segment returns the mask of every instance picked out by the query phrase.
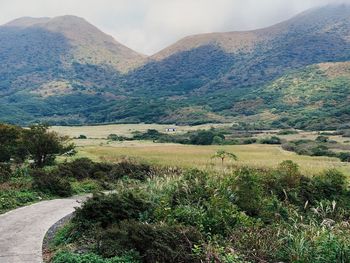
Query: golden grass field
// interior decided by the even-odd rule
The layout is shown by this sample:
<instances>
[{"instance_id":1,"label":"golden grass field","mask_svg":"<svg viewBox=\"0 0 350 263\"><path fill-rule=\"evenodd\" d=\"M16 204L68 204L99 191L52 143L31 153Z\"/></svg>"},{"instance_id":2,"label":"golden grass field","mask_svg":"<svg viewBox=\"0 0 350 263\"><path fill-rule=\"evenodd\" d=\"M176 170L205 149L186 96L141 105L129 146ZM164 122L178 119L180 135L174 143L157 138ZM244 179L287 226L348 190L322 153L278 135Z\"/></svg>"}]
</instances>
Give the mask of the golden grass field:
<instances>
[{"instance_id":1,"label":"golden grass field","mask_svg":"<svg viewBox=\"0 0 350 263\"><path fill-rule=\"evenodd\" d=\"M247 165L257 167L275 167L284 160L291 160L299 164L301 171L307 175L313 175L321 172L326 169L335 168L350 176L350 164L340 162L338 158L304 156L298 155L292 152L284 151L279 145L259 145L261 144L220 146L216 145L208 146L203 146L155 143L148 141L135 141L113 142L105 139L109 134L114 133L119 135L130 136L133 131L145 131L148 129L156 129L163 132L170 125L159 125L133 124L121 125L90 126L76 127L53 127L52 129L62 134L68 135L73 138L82 134L86 135L89 139L83 140L73 140L77 147L78 153L76 157L88 157L96 161L105 161L116 162L126 157L157 164L171 166L207 168L212 167L221 167L220 161L210 158L217 150L222 149L234 153L238 156L238 162L226 161L225 166L236 165L242 166ZM318 133L310 132L304 132L294 135L278 136L287 140L302 139L315 139ZM212 125L204 125L202 126L185 126L177 127L177 132L184 132L189 130L204 129L208 129ZM258 137L271 136L270 132L258 135ZM332 136L331 139L342 141L342 137Z\"/></svg>"},{"instance_id":2,"label":"golden grass field","mask_svg":"<svg viewBox=\"0 0 350 263\"><path fill-rule=\"evenodd\" d=\"M236 165L242 166L247 165L257 167L275 167L284 160L291 160L298 163L303 173L309 175L314 175L326 169L335 168L350 176L350 164L344 163L335 158L302 156L284 150L279 146L254 144L250 145L218 146L202 146L169 144L160 144L149 142L136 142L108 143L98 141L78 147L78 157L88 157L96 161L102 161L115 162L127 157L147 162L170 166L208 168L214 166L221 167L220 161L210 158L219 148L234 153L238 156L238 161L227 161L225 166Z\"/></svg>"}]
</instances>

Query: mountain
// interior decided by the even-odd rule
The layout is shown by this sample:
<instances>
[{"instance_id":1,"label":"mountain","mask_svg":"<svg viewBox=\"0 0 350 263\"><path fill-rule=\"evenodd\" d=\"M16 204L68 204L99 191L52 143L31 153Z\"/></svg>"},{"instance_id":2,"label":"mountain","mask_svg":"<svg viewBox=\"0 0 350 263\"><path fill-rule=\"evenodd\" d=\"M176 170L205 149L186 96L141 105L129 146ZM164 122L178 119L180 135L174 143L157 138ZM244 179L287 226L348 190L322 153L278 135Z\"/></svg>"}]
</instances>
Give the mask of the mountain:
<instances>
[{"instance_id":1,"label":"mountain","mask_svg":"<svg viewBox=\"0 0 350 263\"><path fill-rule=\"evenodd\" d=\"M335 79L325 73L313 75L312 85L300 77L311 72L321 72L325 65L330 65L327 71L348 65L350 58L350 5L329 5L306 11L286 21L270 27L251 31L202 34L187 37L154 55L147 58L123 46L81 18L70 16L54 18L20 18L0 27L0 58L3 63L0 67L0 104L0 119L8 122L27 123L40 120L52 123L67 124L114 122L154 122L188 124L231 121L263 122L273 127L284 126L315 128L322 118L327 117L325 128L332 128L349 121L346 105L332 95L347 97L349 84L346 69L344 75ZM291 104L286 103L289 92L303 88L287 80L300 78L311 99L299 98L299 103ZM318 85L331 85L327 92L319 92ZM329 97L334 99L333 110L329 110ZM323 106L316 107L315 99ZM275 87L283 87L282 91Z\"/></svg>"},{"instance_id":2,"label":"mountain","mask_svg":"<svg viewBox=\"0 0 350 263\"><path fill-rule=\"evenodd\" d=\"M72 90L77 89L82 85L86 90L96 86L104 89L106 85L100 85L104 82L110 86L119 75L145 62L145 57L131 50L117 42L111 37L105 34L81 18L70 16L63 16L54 18L20 18L0 27L0 58L2 62L0 66L0 96L26 90L45 96L72 93ZM106 75L102 81L100 75Z\"/></svg>"},{"instance_id":3,"label":"mountain","mask_svg":"<svg viewBox=\"0 0 350 263\"><path fill-rule=\"evenodd\" d=\"M6 24L1 27L1 33L6 35L6 33L12 35L14 39L19 38L21 34L28 34L28 41L34 41L36 36L39 42L40 37L45 38L53 37L62 38L62 43L58 43L65 45L67 49L64 55L64 62L69 63L71 59L78 63L87 64L92 64L97 65L102 64L111 66L121 72L125 72L142 64L146 60L144 56L130 49L119 43L110 36L104 33L92 25L82 18L68 15L52 18L35 18L25 17L14 20ZM5 42L12 45L16 43L14 43ZM40 33L43 35L38 35Z\"/></svg>"},{"instance_id":4,"label":"mountain","mask_svg":"<svg viewBox=\"0 0 350 263\"><path fill-rule=\"evenodd\" d=\"M185 86L185 90L202 88L206 92L225 88L229 89L254 86L263 84L281 75L289 70L320 62L345 61L350 59L350 5L332 5L326 7L309 10L285 22L263 29L245 32L218 33L199 35L187 37L153 56L154 62L147 64L136 72L135 77L138 81L135 86L140 86L152 75L156 75L153 85L155 89L173 89L177 92L179 86ZM165 84L161 76L166 76Z\"/></svg>"},{"instance_id":5,"label":"mountain","mask_svg":"<svg viewBox=\"0 0 350 263\"><path fill-rule=\"evenodd\" d=\"M270 117L265 121L272 121L274 126L285 127L293 127L301 129L306 129L321 130L327 128L335 129L340 127L349 128L350 120L350 62L338 62L334 63L322 63L310 66L287 74L275 80L267 86L256 91L259 95L254 98L250 96L236 105L235 112L240 110L239 105L251 105L250 110L258 115L262 113Z\"/></svg>"}]
</instances>

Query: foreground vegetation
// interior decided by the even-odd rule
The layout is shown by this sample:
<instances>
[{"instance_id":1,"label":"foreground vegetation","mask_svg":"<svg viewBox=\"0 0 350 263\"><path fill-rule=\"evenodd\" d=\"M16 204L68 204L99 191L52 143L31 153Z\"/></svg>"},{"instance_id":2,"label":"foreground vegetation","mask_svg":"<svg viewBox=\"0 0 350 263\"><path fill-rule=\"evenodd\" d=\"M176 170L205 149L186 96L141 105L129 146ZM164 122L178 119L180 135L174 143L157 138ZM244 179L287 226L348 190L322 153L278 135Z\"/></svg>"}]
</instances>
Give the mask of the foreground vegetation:
<instances>
[{"instance_id":1,"label":"foreground vegetation","mask_svg":"<svg viewBox=\"0 0 350 263\"><path fill-rule=\"evenodd\" d=\"M97 262L329 262L349 262L350 258L349 228L350 198L347 181L344 175L335 170L328 170L314 177L302 175L296 164L291 161L284 161L275 169L258 169L247 167L218 171L151 167L152 174L145 165L144 177L136 179L126 177L116 185L116 194L96 194L77 209L73 220L58 232L51 244L53 254L52 263Z\"/></svg>"}]
</instances>

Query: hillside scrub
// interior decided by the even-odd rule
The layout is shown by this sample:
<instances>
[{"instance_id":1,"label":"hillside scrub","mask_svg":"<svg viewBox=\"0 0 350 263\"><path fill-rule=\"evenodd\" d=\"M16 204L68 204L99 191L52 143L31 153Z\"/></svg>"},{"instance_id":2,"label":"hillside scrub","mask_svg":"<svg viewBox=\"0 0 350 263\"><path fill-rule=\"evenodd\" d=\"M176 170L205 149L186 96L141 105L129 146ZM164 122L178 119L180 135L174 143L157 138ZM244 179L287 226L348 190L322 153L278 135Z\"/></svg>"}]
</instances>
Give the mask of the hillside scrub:
<instances>
[{"instance_id":1,"label":"hillside scrub","mask_svg":"<svg viewBox=\"0 0 350 263\"><path fill-rule=\"evenodd\" d=\"M350 233L349 223L350 209L349 204L350 198L347 180L343 174L335 170L328 170L313 177L302 175L297 164L290 161L284 161L275 169L259 169L248 167L243 167L221 172L196 170L188 170L176 173L159 174L144 181L127 180L117 186L117 192L110 195L96 194L77 209L70 225L69 231L65 230L59 237L64 241L51 248L63 252L72 258L79 251L85 251L104 260L132 255L131 262L272 262L348 262L350 258L350 243L347 237ZM55 256L52 262L57 263L60 256Z\"/></svg>"},{"instance_id":2,"label":"hillside scrub","mask_svg":"<svg viewBox=\"0 0 350 263\"><path fill-rule=\"evenodd\" d=\"M285 150L294 152L300 155L317 156L321 156L334 157L338 158L343 162L350 162L350 152L336 152L331 150L330 147L335 148L338 144L337 142L329 140L327 136L320 135L314 140L302 139L298 140L294 140L287 142L282 142L282 148Z\"/></svg>"}]
</instances>

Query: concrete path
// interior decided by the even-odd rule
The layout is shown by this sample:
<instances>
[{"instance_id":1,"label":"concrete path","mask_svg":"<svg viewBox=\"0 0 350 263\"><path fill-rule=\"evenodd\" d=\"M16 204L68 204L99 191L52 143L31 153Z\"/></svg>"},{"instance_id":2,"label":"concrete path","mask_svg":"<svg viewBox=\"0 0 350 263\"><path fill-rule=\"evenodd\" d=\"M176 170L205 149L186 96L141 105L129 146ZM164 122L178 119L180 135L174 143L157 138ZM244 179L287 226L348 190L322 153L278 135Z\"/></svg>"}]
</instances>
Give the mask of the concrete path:
<instances>
[{"instance_id":1,"label":"concrete path","mask_svg":"<svg viewBox=\"0 0 350 263\"><path fill-rule=\"evenodd\" d=\"M45 235L49 228L59 220L74 211L74 207L80 206L80 202L86 199L86 195L85 197L76 197L68 199L59 199L47 201L43 201L32 205L16 209L0 216L0 263L42 263L42 243Z\"/></svg>"}]
</instances>

